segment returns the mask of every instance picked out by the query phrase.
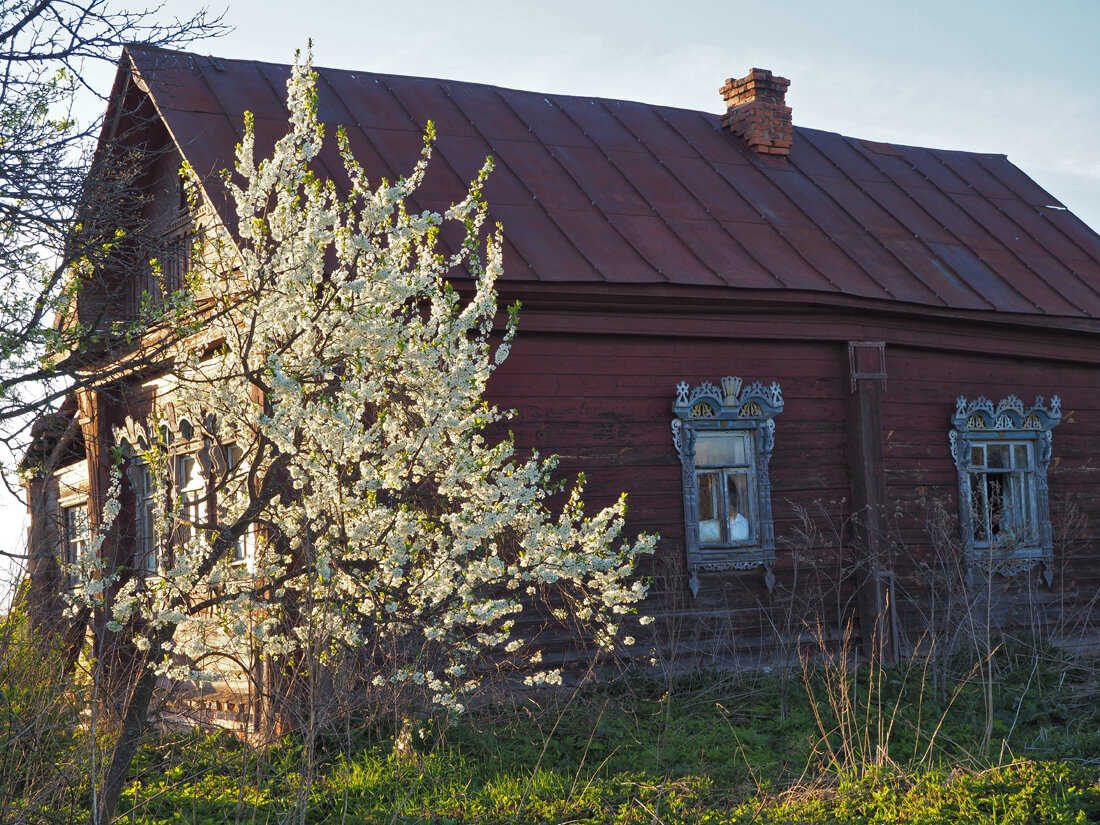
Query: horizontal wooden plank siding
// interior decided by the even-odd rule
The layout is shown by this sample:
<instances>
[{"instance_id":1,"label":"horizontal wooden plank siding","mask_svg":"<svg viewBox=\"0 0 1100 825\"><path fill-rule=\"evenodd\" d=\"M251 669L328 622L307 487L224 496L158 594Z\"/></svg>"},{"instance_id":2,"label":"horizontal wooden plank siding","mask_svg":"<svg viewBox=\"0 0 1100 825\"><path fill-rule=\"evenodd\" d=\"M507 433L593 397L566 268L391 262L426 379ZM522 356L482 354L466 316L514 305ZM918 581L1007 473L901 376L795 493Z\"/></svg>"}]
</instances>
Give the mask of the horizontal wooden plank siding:
<instances>
[{"instance_id":1,"label":"horizontal wooden plank siding","mask_svg":"<svg viewBox=\"0 0 1100 825\"><path fill-rule=\"evenodd\" d=\"M1100 546L1093 536L1100 521L1097 450L1100 443L1100 369L1050 360L888 347L889 389L886 408L887 445L886 468L891 500L895 503L898 547L904 549L897 567L905 626L939 633L986 627L1037 632L1052 639L1090 630L1100 586ZM995 403L1012 394L1030 406L1039 394L1048 402L1055 393L1062 398L1063 419L1053 432L1053 456L1048 474L1054 543L1053 583L1049 587L1037 571L987 580L979 575L968 583L961 560L956 469L949 448L948 435L956 398L985 396Z\"/></svg>"},{"instance_id":2,"label":"horizontal wooden plank siding","mask_svg":"<svg viewBox=\"0 0 1100 825\"><path fill-rule=\"evenodd\" d=\"M674 645L680 655L729 658L760 655L762 645L774 653L777 628L805 615L805 608L791 612L792 599L827 604L831 625L836 626L837 598L822 592L836 587L842 541L807 547L805 515L828 513L840 525L848 487L844 418L846 379L845 350L840 346L801 341L754 340L599 334L572 335L521 331L509 357L490 382L490 400L517 413L508 423L518 446L560 455L559 475L567 479L585 473L590 507L609 505L624 490L629 496L628 530L661 534L657 556L642 563L646 573L655 577L651 609L663 615L663 633L686 636ZM778 544L775 591L768 593L761 570L703 574L699 597L689 595L683 564L684 520L680 462L672 443L671 408L678 382L716 382L724 375L739 375L746 383L780 381L786 409L776 420L776 441L771 463L774 519Z\"/></svg>"},{"instance_id":3,"label":"horizontal wooden plank siding","mask_svg":"<svg viewBox=\"0 0 1100 825\"><path fill-rule=\"evenodd\" d=\"M654 583L646 610L659 615L658 632L677 655L704 660L784 657L816 627L834 644L855 615L854 575L860 558L852 523L846 418L851 390L845 331L841 325L819 340L806 340L806 318L773 314L736 334L736 325L723 326L724 336L700 321L697 336L684 333L691 325L674 313L657 326L644 323L636 316L591 312L584 315L537 306L524 317L510 356L490 382L489 400L516 413L507 424L520 448L560 455L559 477L569 479L584 472L590 507L607 506L624 490L629 496L628 532L660 533L659 552L641 566ZM1006 628L1055 630L1083 620L1100 587L1100 556L1087 525L1100 524L1100 498L1095 491L1100 475L1100 369L1081 362L1079 340L1067 341L1065 360L1057 358L1047 331L1024 332L1011 347L1002 329L948 328L940 320L928 325L926 345L917 345L914 318L866 319L885 342L887 381L883 412L887 548L904 653L939 628L953 627L959 636L961 615L989 603L987 623ZM778 418L770 473L777 548L774 589L769 593L761 570L703 573L698 597L691 597L684 568L684 523L680 463L672 444L670 407L679 380L694 385L732 374L750 381L780 381L786 407ZM1030 404L1036 395L1063 397L1063 420L1054 433L1054 455L1049 474L1055 538L1055 583L1049 588L1036 572L984 583L984 597L966 577L957 525L957 475L947 440L956 397L984 395L997 402L1012 393ZM1043 358L1026 356L1030 338L1043 339ZM1011 354L989 354L1000 344Z\"/></svg>"}]
</instances>

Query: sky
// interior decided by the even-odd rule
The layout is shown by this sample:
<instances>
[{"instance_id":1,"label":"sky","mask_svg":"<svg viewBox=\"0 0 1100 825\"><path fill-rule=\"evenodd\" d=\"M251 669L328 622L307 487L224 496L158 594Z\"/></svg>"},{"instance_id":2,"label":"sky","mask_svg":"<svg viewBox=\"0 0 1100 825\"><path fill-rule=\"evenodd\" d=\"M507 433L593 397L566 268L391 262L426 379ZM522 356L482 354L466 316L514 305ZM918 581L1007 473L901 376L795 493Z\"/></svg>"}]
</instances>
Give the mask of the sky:
<instances>
[{"instance_id":1,"label":"sky","mask_svg":"<svg viewBox=\"0 0 1100 825\"><path fill-rule=\"evenodd\" d=\"M755 66L791 79L788 101L796 124L882 141L1005 154L1092 226L1100 229L1100 2L1092 0L784 0L767 4L731 1L623 2L588 0L461 2L442 0L290 3L283 0L233 0L225 20L236 29L228 36L198 44L193 50L228 57L287 62L313 38L316 65L480 82L527 90L617 98L718 112L724 108L717 90L726 78L743 76Z\"/></svg>"},{"instance_id":2,"label":"sky","mask_svg":"<svg viewBox=\"0 0 1100 825\"><path fill-rule=\"evenodd\" d=\"M224 21L235 29L226 36L193 44L190 50L225 57L287 63L312 38L316 66L472 81L525 90L625 99L720 113L725 108L718 90L726 78L744 76L753 67L765 68L792 81L787 96L795 124L877 141L1004 154L1095 230L1100 225L1100 0L781 0L763 4L744 0L657 2L613 0L418 0L411 2L364 0L231 0ZM26 528L18 504L0 500L0 551L18 551ZM184 17L204 4L167 0L159 15ZM109 91L113 72L106 67L91 74L96 87Z\"/></svg>"}]
</instances>

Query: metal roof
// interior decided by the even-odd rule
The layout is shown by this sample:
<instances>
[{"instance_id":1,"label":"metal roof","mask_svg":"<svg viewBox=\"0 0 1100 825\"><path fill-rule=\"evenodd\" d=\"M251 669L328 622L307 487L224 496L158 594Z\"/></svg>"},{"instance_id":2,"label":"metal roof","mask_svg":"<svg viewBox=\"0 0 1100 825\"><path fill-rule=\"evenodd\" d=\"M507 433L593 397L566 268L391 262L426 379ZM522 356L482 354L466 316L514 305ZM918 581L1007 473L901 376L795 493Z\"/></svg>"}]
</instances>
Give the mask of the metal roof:
<instances>
[{"instance_id":1,"label":"metal roof","mask_svg":"<svg viewBox=\"0 0 1100 825\"><path fill-rule=\"evenodd\" d=\"M532 93L470 83L318 68L319 117L330 126L344 125L358 158L373 180L405 174L418 158L427 121L434 121L438 137L432 163L415 207L440 210L461 197L488 154L497 164L485 190L492 218L504 224L506 279L555 283L588 282L691 285L840 294L930 307L1085 318L1100 317L1100 237L1003 156L883 144L796 126L788 161L759 158L719 124L720 115L626 101ZM129 46L128 57L183 154L200 175L231 168L247 110L254 114L258 150L266 151L286 132L285 88L288 66ZM339 179L341 164L332 140L321 158L323 171Z\"/></svg>"}]
</instances>

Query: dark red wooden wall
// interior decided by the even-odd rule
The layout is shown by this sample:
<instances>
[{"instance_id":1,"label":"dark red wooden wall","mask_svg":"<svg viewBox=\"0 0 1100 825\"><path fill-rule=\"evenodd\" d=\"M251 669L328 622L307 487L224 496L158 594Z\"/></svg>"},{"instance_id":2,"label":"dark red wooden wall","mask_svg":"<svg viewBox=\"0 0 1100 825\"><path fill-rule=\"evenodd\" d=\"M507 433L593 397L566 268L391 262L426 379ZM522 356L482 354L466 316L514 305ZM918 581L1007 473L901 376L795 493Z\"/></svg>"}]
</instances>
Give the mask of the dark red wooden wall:
<instances>
[{"instance_id":1,"label":"dark red wooden wall","mask_svg":"<svg viewBox=\"0 0 1100 825\"><path fill-rule=\"evenodd\" d=\"M859 537L853 527L849 462L850 384L847 340L885 339L887 380L882 411L886 492L884 551L895 577L894 599L904 653L930 634L958 628L962 609L974 607L976 582L967 582L958 546L956 475L948 438L957 395L1000 399L1015 393L1029 405L1036 395L1063 397L1063 421L1054 431L1054 458L1049 475L1055 537L1055 581L1049 588L1036 573L980 584L991 601L989 620L999 629L1090 632L1091 606L1100 585L1098 543L1092 540L1093 525L1100 525L1100 499L1094 489L1100 446L1100 367L1081 362L1079 341L1066 346L1064 359L1051 336L1029 343L1029 331L984 333L966 324L921 330L921 321L883 319L846 327L841 319L787 317L773 309L745 324L745 337L737 336L735 320L722 329L681 316L661 324L615 315L544 312L521 311L520 331L510 355L490 384L490 400L517 413L509 425L520 447L561 455L559 474L566 479L585 472L591 508L610 504L622 490L629 494L628 530L660 533L659 552L642 567L654 580L646 611L655 613L677 655L705 661L788 657L820 631L833 643L857 615L854 571L859 562ZM761 570L705 573L698 597L691 596L683 566L683 510L679 461L672 444L670 406L679 380L695 384L733 374L749 381L780 381L786 408L776 420L776 440L771 465L772 501L777 542L776 587L769 594ZM1059 543L1070 514L1080 536ZM1017 353L994 354L1013 338ZM1045 357L1028 357L1029 345Z\"/></svg>"}]
</instances>

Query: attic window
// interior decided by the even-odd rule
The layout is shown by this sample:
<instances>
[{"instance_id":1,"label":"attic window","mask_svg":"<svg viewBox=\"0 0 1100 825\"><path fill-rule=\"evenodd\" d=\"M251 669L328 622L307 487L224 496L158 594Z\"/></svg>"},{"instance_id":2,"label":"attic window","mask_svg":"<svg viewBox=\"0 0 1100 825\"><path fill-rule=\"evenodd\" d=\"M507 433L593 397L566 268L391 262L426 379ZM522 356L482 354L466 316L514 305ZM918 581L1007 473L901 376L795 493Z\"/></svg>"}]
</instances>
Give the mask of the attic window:
<instances>
[{"instance_id":1,"label":"attic window","mask_svg":"<svg viewBox=\"0 0 1100 825\"><path fill-rule=\"evenodd\" d=\"M1048 408L1039 396L1032 407L1026 409L1018 397L1010 395L995 406L984 396L972 401L959 396L949 439L958 474L962 542L968 565L1007 577L1042 564L1048 585L1052 579L1053 544L1050 520L1047 473L1052 451L1052 429L1061 421L1060 399L1054 395Z\"/></svg>"},{"instance_id":2,"label":"attic window","mask_svg":"<svg viewBox=\"0 0 1100 825\"><path fill-rule=\"evenodd\" d=\"M189 232L184 232L169 239L161 270L162 280L160 286L161 294L166 295L181 290L185 286L192 267L192 252L195 239L193 234Z\"/></svg>"},{"instance_id":3,"label":"attic window","mask_svg":"<svg viewBox=\"0 0 1100 825\"><path fill-rule=\"evenodd\" d=\"M700 586L698 572L764 567L767 586L772 588L775 544L772 520L768 466L774 441L774 417L782 411L783 401L778 383L766 387L759 381L743 389L741 378L729 376L722 379L720 388L707 381L691 389L686 381L679 384L673 408L673 442L681 461L684 499L686 552L692 591L697 595Z\"/></svg>"},{"instance_id":4,"label":"attic window","mask_svg":"<svg viewBox=\"0 0 1100 825\"><path fill-rule=\"evenodd\" d=\"M159 303L167 296L186 287L192 268L196 245L199 238L195 230L193 213L197 204L198 194L197 186L192 178L181 170L176 179L174 202L170 208L175 211L167 217L162 241L156 256L154 274L145 290L153 300Z\"/></svg>"}]
</instances>

